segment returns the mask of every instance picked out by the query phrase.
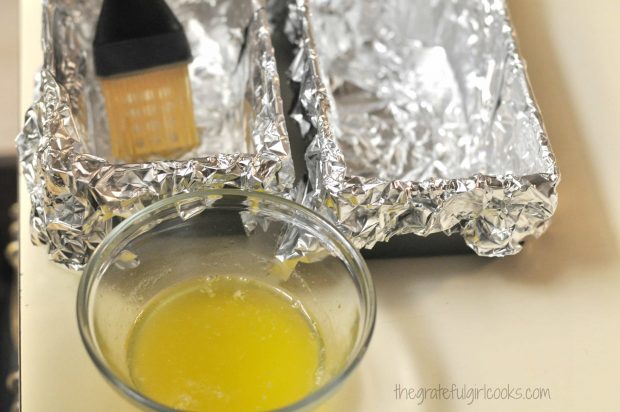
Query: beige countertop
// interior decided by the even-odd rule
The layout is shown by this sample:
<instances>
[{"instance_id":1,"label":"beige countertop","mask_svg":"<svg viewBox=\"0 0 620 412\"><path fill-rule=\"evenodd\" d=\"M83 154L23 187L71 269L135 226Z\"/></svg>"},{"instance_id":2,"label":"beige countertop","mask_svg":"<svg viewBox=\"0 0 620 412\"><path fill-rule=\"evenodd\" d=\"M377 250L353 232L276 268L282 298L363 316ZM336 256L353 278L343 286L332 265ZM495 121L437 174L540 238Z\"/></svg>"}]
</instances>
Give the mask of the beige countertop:
<instances>
[{"instance_id":1,"label":"beige countertop","mask_svg":"<svg viewBox=\"0 0 620 412\"><path fill-rule=\"evenodd\" d=\"M619 169L620 141L620 25L620 3L616 0L511 0L510 5L537 98L563 174L559 208L550 230L540 239L529 242L520 256L491 260L471 256L371 261L370 266L376 283L379 306L376 332L365 360L326 409L365 411L592 411L619 411L618 376L620 369L620 220ZM21 274L20 278L22 411L124 411L133 409L103 381L89 360L79 338L75 317L75 297L79 276L47 261L44 249L30 245L28 226L29 200L21 182ZM397 400L394 390L397 383L403 388L464 386L499 388L510 387L549 388L550 400L473 400L473 407L463 400ZM34 0L21 0L21 84L22 110L31 101L33 76L41 57L39 42L40 5Z\"/></svg>"},{"instance_id":2,"label":"beige countertop","mask_svg":"<svg viewBox=\"0 0 620 412\"><path fill-rule=\"evenodd\" d=\"M18 74L18 32L19 28L16 22L19 0L5 0L2 4L2 11L0 14L0 90L2 90L2 99L0 99L0 157L15 156L14 140L21 122L21 112L18 118L19 109L17 103L19 99L19 85L16 81Z\"/></svg>"}]
</instances>

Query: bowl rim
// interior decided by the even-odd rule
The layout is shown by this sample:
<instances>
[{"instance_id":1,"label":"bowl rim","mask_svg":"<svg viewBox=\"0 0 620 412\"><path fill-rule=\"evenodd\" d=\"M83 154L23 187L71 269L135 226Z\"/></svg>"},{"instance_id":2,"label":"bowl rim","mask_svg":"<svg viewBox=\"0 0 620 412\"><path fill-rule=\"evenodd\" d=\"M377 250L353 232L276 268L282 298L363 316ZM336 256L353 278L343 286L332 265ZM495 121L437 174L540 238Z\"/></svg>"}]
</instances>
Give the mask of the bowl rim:
<instances>
[{"instance_id":1,"label":"bowl rim","mask_svg":"<svg viewBox=\"0 0 620 412\"><path fill-rule=\"evenodd\" d=\"M211 196L256 198L281 205L287 209L299 213L317 225L326 237L341 253L347 264L349 273L357 283L364 306L362 313L363 319L361 327L362 333L355 354L342 369L325 384L293 403L271 411L274 412L292 412L306 409L329 397L351 374L361 361L367 350L374 331L377 310L375 289L370 272L361 254L333 223L305 206L284 198L263 192L234 189L204 189L171 196L153 203L124 220L110 232L96 249L81 276L77 292L76 307L78 327L82 342L89 356L99 371L112 386L132 401L156 411L172 412L178 410L159 403L124 382L107 366L107 362L98 352L91 327L89 306L90 292L100 272L100 268L105 261L100 262L108 250L116 247L119 239L124 239L133 233L157 213L176 206L181 201L192 199L205 199Z\"/></svg>"}]
</instances>

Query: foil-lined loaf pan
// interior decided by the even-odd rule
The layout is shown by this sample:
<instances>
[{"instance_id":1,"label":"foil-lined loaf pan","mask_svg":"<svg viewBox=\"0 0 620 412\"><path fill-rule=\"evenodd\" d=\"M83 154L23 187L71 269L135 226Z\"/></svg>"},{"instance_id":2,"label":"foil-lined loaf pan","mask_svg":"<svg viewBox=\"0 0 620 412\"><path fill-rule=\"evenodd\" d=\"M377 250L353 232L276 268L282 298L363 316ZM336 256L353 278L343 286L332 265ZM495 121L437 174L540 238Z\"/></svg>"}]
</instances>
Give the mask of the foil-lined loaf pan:
<instances>
[{"instance_id":1,"label":"foil-lined loaf pan","mask_svg":"<svg viewBox=\"0 0 620 412\"><path fill-rule=\"evenodd\" d=\"M526 237L543 234L556 207L559 171L530 88L503 0L290 0L283 30L297 50L289 72L298 94L293 114L306 144L307 183L297 195L298 200L333 220L358 248L368 248L404 233L425 236L439 232L461 236L472 250L482 256L505 256L519 252Z\"/></svg>"},{"instance_id":2,"label":"foil-lined loaf pan","mask_svg":"<svg viewBox=\"0 0 620 412\"><path fill-rule=\"evenodd\" d=\"M43 4L43 43L44 63L39 75L33 104L27 113L24 128L17 140L19 154L31 200L31 231L34 244L46 244L51 258L73 269L81 269L106 234L123 219L159 199L178 193L209 187L231 187L252 190L263 190L288 196L295 179L280 93L280 87L265 9L259 0L167 0L184 27L194 56L189 68L200 146L182 159L123 165L111 158L104 101L93 67L92 43L101 1L45 0Z\"/></svg>"}]
</instances>

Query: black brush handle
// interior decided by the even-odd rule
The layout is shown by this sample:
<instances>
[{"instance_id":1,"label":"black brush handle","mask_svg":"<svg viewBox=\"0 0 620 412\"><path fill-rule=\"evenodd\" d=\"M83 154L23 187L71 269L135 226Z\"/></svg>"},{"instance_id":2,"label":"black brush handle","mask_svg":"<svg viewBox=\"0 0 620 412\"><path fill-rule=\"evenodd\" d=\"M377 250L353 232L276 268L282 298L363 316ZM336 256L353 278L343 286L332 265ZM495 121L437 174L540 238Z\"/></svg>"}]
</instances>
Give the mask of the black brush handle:
<instances>
[{"instance_id":1,"label":"black brush handle","mask_svg":"<svg viewBox=\"0 0 620 412\"><path fill-rule=\"evenodd\" d=\"M104 0L97 25L93 46L96 74L103 77L123 74L176 63L189 61L192 57L190 48L182 26L164 0Z\"/></svg>"}]
</instances>

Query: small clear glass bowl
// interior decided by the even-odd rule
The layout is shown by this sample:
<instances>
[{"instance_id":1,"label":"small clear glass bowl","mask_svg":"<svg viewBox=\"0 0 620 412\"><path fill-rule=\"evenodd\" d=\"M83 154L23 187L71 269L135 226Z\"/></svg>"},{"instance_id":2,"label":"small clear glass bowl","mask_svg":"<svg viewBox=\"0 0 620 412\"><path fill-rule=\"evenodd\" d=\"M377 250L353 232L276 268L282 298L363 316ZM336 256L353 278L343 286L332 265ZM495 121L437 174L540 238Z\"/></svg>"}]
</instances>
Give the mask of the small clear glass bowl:
<instances>
[{"instance_id":1,"label":"small clear glass bowl","mask_svg":"<svg viewBox=\"0 0 620 412\"><path fill-rule=\"evenodd\" d=\"M136 389L130 378L127 363L127 339L137 317L150 299L166 288L192 278L219 275L240 276L271 284L299 301L315 321L323 343L324 380L315 390L279 411L296 411L312 409L322 404L349 375L364 355L373 331L376 309L375 294L369 271L361 255L332 224L320 216L296 203L268 194L229 189L196 192L170 197L141 210L115 228L94 253L82 276L77 297L77 315L79 330L88 353L98 369L110 383L124 395L141 406L155 411L170 411L174 409L158 403ZM295 250L295 245L311 246L311 252L289 264L276 257Z\"/></svg>"}]
</instances>

